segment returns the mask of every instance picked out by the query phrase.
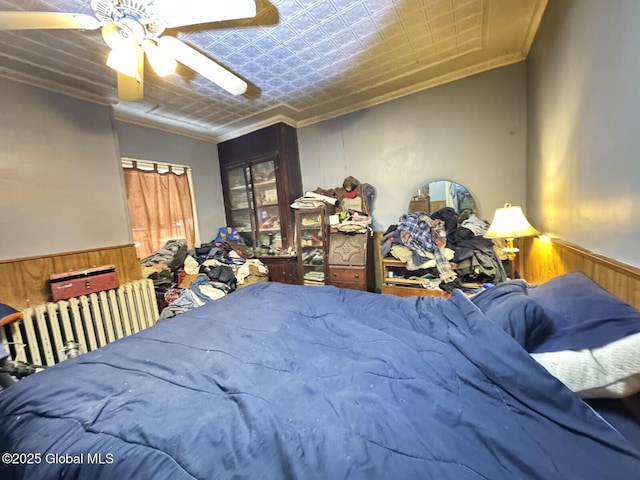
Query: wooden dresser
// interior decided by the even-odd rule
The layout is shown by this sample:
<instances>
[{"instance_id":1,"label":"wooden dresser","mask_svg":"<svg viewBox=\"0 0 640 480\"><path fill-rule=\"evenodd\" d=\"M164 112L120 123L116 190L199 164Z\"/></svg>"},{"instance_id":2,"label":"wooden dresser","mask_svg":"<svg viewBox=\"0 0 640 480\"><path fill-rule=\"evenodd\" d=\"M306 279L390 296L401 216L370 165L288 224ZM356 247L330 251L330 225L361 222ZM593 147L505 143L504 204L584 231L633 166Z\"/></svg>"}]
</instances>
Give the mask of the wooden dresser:
<instances>
[{"instance_id":1,"label":"wooden dresser","mask_svg":"<svg viewBox=\"0 0 640 480\"><path fill-rule=\"evenodd\" d=\"M371 247L372 237L369 233L347 233L332 231L330 235L328 262L328 284L338 287L364 291L373 291L375 283L374 271L373 252Z\"/></svg>"}]
</instances>

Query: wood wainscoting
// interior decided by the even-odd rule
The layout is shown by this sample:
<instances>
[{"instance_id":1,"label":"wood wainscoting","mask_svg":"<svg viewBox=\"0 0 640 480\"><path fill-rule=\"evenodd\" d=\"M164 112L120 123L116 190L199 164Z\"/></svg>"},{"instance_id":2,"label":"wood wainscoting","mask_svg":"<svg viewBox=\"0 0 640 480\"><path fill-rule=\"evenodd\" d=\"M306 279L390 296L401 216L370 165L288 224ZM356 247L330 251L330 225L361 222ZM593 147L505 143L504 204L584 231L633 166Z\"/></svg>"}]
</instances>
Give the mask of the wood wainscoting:
<instances>
[{"instance_id":1,"label":"wood wainscoting","mask_svg":"<svg viewBox=\"0 0 640 480\"><path fill-rule=\"evenodd\" d=\"M575 271L581 271L613 295L640 310L640 269L589 251L559 239L548 239L543 237L524 239L522 251L519 257L521 276L532 284L540 284L556 276Z\"/></svg>"},{"instance_id":2,"label":"wood wainscoting","mask_svg":"<svg viewBox=\"0 0 640 480\"><path fill-rule=\"evenodd\" d=\"M141 269L134 244L90 250L55 254L36 257L6 260L0 260L0 302L19 310L51 301L51 293L49 283L50 274L63 273L70 270L79 270L106 265L115 265L120 284L141 279Z\"/></svg>"}]
</instances>

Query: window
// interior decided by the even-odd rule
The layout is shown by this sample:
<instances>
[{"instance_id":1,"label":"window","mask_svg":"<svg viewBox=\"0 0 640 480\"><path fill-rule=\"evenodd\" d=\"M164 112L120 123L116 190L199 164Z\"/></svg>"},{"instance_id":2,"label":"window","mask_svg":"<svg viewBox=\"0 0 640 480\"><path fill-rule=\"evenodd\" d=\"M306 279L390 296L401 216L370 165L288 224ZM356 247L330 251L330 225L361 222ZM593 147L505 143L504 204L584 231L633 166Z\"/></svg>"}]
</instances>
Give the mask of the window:
<instances>
[{"instance_id":1,"label":"window","mask_svg":"<svg viewBox=\"0 0 640 480\"><path fill-rule=\"evenodd\" d=\"M193 195L190 167L124 158L122 163L131 227L138 257L143 258L158 250L170 239L182 238L186 240L188 248L193 248L195 243L199 242L197 228L197 219Z\"/></svg>"}]
</instances>

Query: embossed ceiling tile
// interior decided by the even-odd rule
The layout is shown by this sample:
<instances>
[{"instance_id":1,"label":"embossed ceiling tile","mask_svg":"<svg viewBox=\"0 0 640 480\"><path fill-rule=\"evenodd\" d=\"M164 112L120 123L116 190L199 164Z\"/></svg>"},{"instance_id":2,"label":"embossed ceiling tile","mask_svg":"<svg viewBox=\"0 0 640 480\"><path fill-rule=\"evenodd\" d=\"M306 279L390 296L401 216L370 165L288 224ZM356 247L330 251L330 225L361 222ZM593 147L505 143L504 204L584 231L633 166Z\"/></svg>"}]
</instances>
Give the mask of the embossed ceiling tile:
<instances>
[{"instance_id":1,"label":"embossed ceiling tile","mask_svg":"<svg viewBox=\"0 0 640 480\"><path fill-rule=\"evenodd\" d=\"M271 91L272 91L274 96L277 97L281 96L281 92L276 92L275 90L283 89L287 85L287 81L282 78L276 77L271 82L269 86Z\"/></svg>"},{"instance_id":2,"label":"embossed ceiling tile","mask_svg":"<svg viewBox=\"0 0 640 480\"><path fill-rule=\"evenodd\" d=\"M329 35L333 35L342 31L346 29L348 26L343 17L337 15L324 20L320 25L325 31Z\"/></svg>"},{"instance_id":3,"label":"embossed ceiling tile","mask_svg":"<svg viewBox=\"0 0 640 480\"><path fill-rule=\"evenodd\" d=\"M270 2L277 10L281 16L291 16L300 11L303 6L294 0L270 0Z\"/></svg>"},{"instance_id":4,"label":"embossed ceiling tile","mask_svg":"<svg viewBox=\"0 0 640 480\"><path fill-rule=\"evenodd\" d=\"M318 70L324 67L327 63L326 59L322 56L318 56L314 58L307 61L307 65L311 68L317 70Z\"/></svg>"},{"instance_id":5,"label":"embossed ceiling tile","mask_svg":"<svg viewBox=\"0 0 640 480\"><path fill-rule=\"evenodd\" d=\"M280 58L279 63L285 66L287 70L291 71L298 67L301 61L299 57L288 51L285 55Z\"/></svg>"},{"instance_id":6,"label":"embossed ceiling tile","mask_svg":"<svg viewBox=\"0 0 640 480\"><path fill-rule=\"evenodd\" d=\"M114 108L131 118L136 110L148 121L167 119L174 126L184 121L185 131L194 126L213 135L228 134L235 128L246 129L253 121L266 122L270 117L269 112L302 112L294 118L302 123L332 117L332 111L341 112L377 103L376 97L394 98L393 88L401 88L403 94L437 84L440 77L451 80L457 74L447 72L448 65L467 74L473 66L470 61L498 66L517 58L517 51L526 54L547 0L489 0L478 0L256 0L258 10L256 18L203 26L186 27L170 32L244 78L250 85L250 95L233 97L203 77L182 66L175 75L159 80L151 70L145 74L145 101L136 104L120 103ZM19 67L21 57L26 74L37 71L72 88L87 85L88 91L102 91L110 99L115 97L115 73L104 64L108 49L97 30L89 32L63 31L48 32L26 31L15 37L0 31L0 73ZM0 0L0 10L20 10L92 13L89 0ZM491 31L484 29L483 21L491 25Z\"/></svg>"},{"instance_id":7,"label":"embossed ceiling tile","mask_svg":"<svg viewBox=\"0 0 640 480\"><path fill-rule=\"evenodd\" d=\"M315 21L317 23L321 23L328 18L336 14L338 10L335 5L331 2L319 2L309 7L308 12Z\"/></svg>"},{"instance_id":8,"label":"embossed ceiling tile","mask_svg":"<svg viewBox=\"0 0 640 480\"><path fill-rule=\"evenodd\" d=\"M240 31L243 37L250 42L254 43L260 38L264 36L269 31L251 24L245 27L241 27L236 30Z\"/></svg>"},{"instance_id":9,"label":"embossed ceiling tile","mask_svg":"<svg viewBox=\"0 0 640 480\"><path fill-rule=\"evenodd\" d=\"M352 68L357 68L357 66L352 63L339 51L335 51L327 54L327 59L329 63L337 73L338 75L342 76L345 72Z\"/></svg>"},{"instance_id":10,"label":"embossed ceiling tile","mask_svg":"<svg viewBox=\"0 0 640 480\"><path fill-rule=\"evenodd\" d=\"M432 37L427 32L423 32L421 36L416 35L416 36L411 37L408 44L417 57L421 56L425 51L429 51L433 48L433 44Z\"/></svg>"},{"instance_id":11,"label":"embossed ceiling tile","mask_svg":"<svg viewBox=\"0 0 640 480\"><path fill-rule=\"evenodd\" d=\"M207 49L215 58L219 59L223 59L231 55L236 51L236 47L227 43L222 41L218 41L209 45Z\"/></svg>"},{"instance_id":12,"label":"embossed ceiling tile","mask_svg":"<svg viewBox=\"0 0 640 480\"><path fill-rule=\"evenodd\" d=\"M463 32L471 30L478 31L480 35L482 28L482 19L480 15L476 16L468 17L458 22L456 26L458 32Z\"/></svg>"},{"instance_id":13,"label":"embossed ceiling tile","mask_svg":"<svg viewBox=\"0 0 640 480\"><path fill-rule=\"evenodd\" d=\"M326 38L326 34L325 30L321 27L317 26L310 29L304 32L304 38L310 45L314 45Z\"/></svg>"},{"instance_id":14,"label":"embossed ceiling tile","mask_svg":"<svg viewBox=\"0 0 640 480\"><path fill-rule=\"evenodd\" d=\"M408 36L406 30L393 29L389 29L385 31L384 30L383 35L384 43L387 45L403 47L409 42L407 42Z\"/></svg>"},{"instance_id":15,"label":"embossed ceiling tile","mask_svg":"<svg viewBox=\"0 0 640 480\"><path fill-rule=\"evenodd\" d=\"M339 48L336 43L332 38L324 35L317 40L317 41L313 43L314 48L319 52L322 53L330 54L339 50Z\"/></svg>"},{"instance_id":16,"label":"embossed ceiling tile","mask_svg":"<svg viewBox=\"0 0 640 480\"><path fill-rule=\"evenodd\" d=\"M312 45L302 36L297 36L286 42L286 47L290 49L295 52L299 52L304 50L310 47Z\"/></svg>"},{"instance_id":17,"label":"embossed ceiling tile","mask_svg":"<svg viewBox=\"0 0 640 480\"><path fill-rule=\"evenodd\" d=\"M291 70L284 65L279 62L275 62L272 67L272 71L274 72L276 76L289 75Z\"/></svg>"},{"instance_id":18,"label":"embossed ceiling tile","mask_svg":"<svg viewBox=\"0 0 640 480\"><path fill-rule=\"evenodd\" d=\"M450 11L452 6L452 0L431 0L426 2L426 6L427 10L431 13L446 11Z\"/></svg>"},{"instance_id":19,"label":"embossed ceiling tile","mask_svg":"<svg viewBox=\"0 0 640 480\"><path fill-rule=\"evenodd\" d=\"M454 16L451 10L444 11L439 11L435 13L431 12L428 12L428 22L432 29L436 29L453 25L454 21Z\"/></svg>"},{"instance_id":20,"label":"embossed ceiling tile","mask_svg":"<svg viewBox=\"0 0 640 480\"><path fill-rule=\"evenodd\" d=\"M456 2L455 7L456 17L463 18L467 16L477 15L478 13L482 12L483 6L483 2L478 0L470 0L466 2Z\"/></svg>"},{"instance_id":21,"label":"embossed ceiling tile","mask_svg":"<svg viewBox=\"0 0 640 480\"><path fill-rule=\"evenodd\" d=\"M315 26L313 18L305 12L304 12L295 16L288 20L288 24L299 34L303 33L307 30Z\"/></svg>"},{"instance_id":22,"label":"embossed ceiling tile","mask_svg":"<svg viewBox=\"0 0 640 480\"><path fill-rule=\"evenodd\" d=\"M228 55L224 58L225 62L230 66L238 67L243 65L249 62L249 59L239 51L236 51Z\"/></svg>"},{"instance_id":23,"label":"embossed ceiling tile","mask_svg":"<svg viewBox=\"0 0 640 480\"><path fill-rule=\"evenodd\" d=\"M249 77L253 79L252 83L256 83L260 88L265 88L270 80L276 76L275 72L268 70L269 71L261 70L255 70Z\"/></svg>"},{"instance_id":24,"label":"embossed ceiling tile","mask_svg":"<svg viewBox=\"0 0 640 480\"><path fill-rule=\"evenodd\" d=\"M286 43L298 37L298 34L292 27L285 23L281 23L270 30L270 34L281 42Z\"/></svg>"},{"instance_id":25,"label":"embossed ceiling tile","mask_svg":"<svg viewBox=\"0 0 640 480\"><path fill-rule=\"evenodd\" d=\"M279 48L283 48L283 43L281 39L275 37L271 34L267 34L262 36L257 40L261 48L265 51L269 52L275 49Z\"/></svg>"},{"instance_id":26,"label":"embossed ceiling tile","mask_svg":"<svg viewBox=\"0 0 640 480\"><path fill-rule=\"evenodd\" d=\"M405 2L398 2L391 0L367 0L366 5L370 13L376 16L383 10L390 8L394 8L400 5L405 9Z\"/></svg>"},{"instance_id":27,"label":"embossed ceiling tile","mask_svg":"<svg viewBox=\"0 0 640 480\"><path fill-rule=\"evenodd\" d=\"M451 58L461 54L456 43L452 41L447 42L439 43L438 54L443 58Z\"/></svg>"},{"instance_id":28,"label":"embossed ceiling tile","mask_svg":"<svg viewBox=\"0 0 640 480\"><path fill-rule=\"evenodd\" d=\"M400 23L400 19L397 15L396 11L393 7L389 7L380 10L373 19L374 23L376 24L379 29L400 29L404 26Z\"/></svg>"},{"instance_id":29,"label":"embossed ceiling tile","mask_svg":"<svg viewBox=\"0 0 640 480\"><path fill-rule=\"evenodd\" d=\"M419 2L409 2L403 3L401 7L396 6L397 11L401 19L405 22L410 24L417 22L427 22L427 14L425 6L422 2L418 1Z\"/></svg>"},{"instance_id":30,"label":"embossed ceiling tile","mask_svg":"<svg viewBox=\"0 0 640 480\"><path fill-rule=\"evenodd\" d=\"M442 25L435 26L432 30L433 35L436 43L440 43L449 39L455 37L455 28L450 24L440 24Z\"/></svg>"},{"instance_id":31,"label":"embossed ceiling tile","mask_svg":"<svg viewBox=\"0 0 640 480\"><path fill-rule=\"evenodd\" d=\"M250 43L246 36L236 29L227 33L223 37L224 41L230 45L237 47L235 48L240 48Z\"/></svg>"},{"instance_id":32,"label":"embossed ceiling tile","mask_svg":"<svg viewBox=\"0 0 640 480\"><path fill-rule=\"evenodd\" d=\"M409 40L422 37L426 35L431 35L430 26L426 21L417 21L413 22L405 23L403 30Z\"/></svg>"},{"instance_id":33,"label":"embossed ceiling tile","mask_svg":"<svg viewBox=\"0 0 640 480\"><path fill-rule=\"evenodd\" d=\"M431 61L438 56L438 52L437 48L433 45L427 45L420 49L421 50L416 50L415 54L418 62L423 66L428 64Z\"/></svg>"},{"instance_id":34,"label":"embossed ceiling tile","mask_svg":"<svg viewBox=\"0 0 640 480\"><path fill-rule=\"evenodd\" d=\"M330 36L331 39L334 43L342 48L344 48L352 44L357 40L357 36L351 29L345 28L343 30L331 33Z\"/></svg>"},{"instance_id":35,"label":"embossed ceiling tile","mask_svg":"<svg viewBox=\"0 0 640 480\"><path fill-rule=\"evenodd\" d=\"M341 14L345 22L349 25L370 17L369 13L366 9L361 2L357 2L342 10L341 9Z\"/></svg>"},{"instance_id":36,"label":"embossed ceiling tile","mask_svg":"<svg viewBox=\"0 0 640 480\"><path fill-rule=\"evenodd\" d=\"M292 70L292 74L297 77L302 77L308 74L309 72L309 68L306 64L306 63L300 65L296 67Z\"/></svg>"},{"instance_id":37,"label":"embossed ceiling tile","mask_svg":"<svg viewBox=\"0 0 640 480\"><path fill-rule=\"evenodd\" d=\"M472 44L476 47L480 49L482 41L481 30L478 28L474 28L458 33L457 40L459 45L466 44Z\"/></svg>"}]
</instances>

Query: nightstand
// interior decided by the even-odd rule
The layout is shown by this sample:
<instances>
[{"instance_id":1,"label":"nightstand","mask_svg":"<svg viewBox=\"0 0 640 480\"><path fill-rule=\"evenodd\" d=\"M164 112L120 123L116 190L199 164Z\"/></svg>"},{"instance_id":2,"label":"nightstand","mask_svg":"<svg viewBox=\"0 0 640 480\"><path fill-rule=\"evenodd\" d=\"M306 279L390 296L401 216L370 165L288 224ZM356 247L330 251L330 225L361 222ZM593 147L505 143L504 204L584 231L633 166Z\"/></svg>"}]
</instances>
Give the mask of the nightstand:
<instances>
[{"instance_id":1,"label":"nightstand","mask_svg":"<svg viewBox=\"0 0 640 480\"><path fill-rule=\"evenodd\" d=\"M328 262L328 284L338 287L364 291L372 291L375 283L371 243L372 236L368 233L346 233L333 230L330 235Z\"/></svg>"}]
</instances>

